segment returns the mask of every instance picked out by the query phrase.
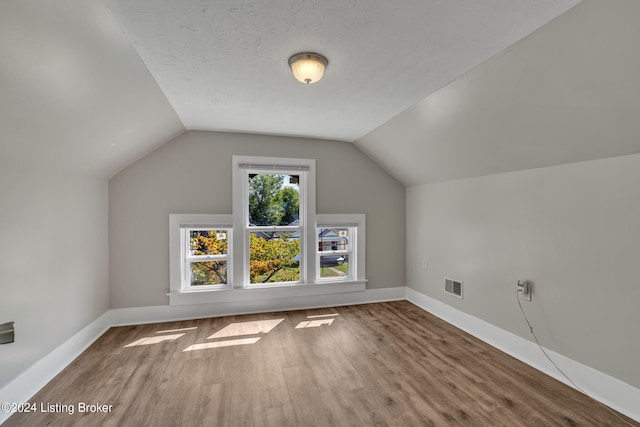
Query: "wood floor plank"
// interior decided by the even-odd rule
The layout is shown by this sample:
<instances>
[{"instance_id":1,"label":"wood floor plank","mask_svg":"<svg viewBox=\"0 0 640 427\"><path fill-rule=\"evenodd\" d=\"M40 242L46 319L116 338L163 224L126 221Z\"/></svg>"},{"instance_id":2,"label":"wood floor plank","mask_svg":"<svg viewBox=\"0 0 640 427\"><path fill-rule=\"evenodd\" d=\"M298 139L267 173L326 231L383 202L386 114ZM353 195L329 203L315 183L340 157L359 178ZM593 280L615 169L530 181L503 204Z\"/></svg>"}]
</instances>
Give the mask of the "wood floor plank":
<instances>
[{"instance_id":1,"label":"wood floor plank","mask_svg":"<svg viewBox=\"0 0 640 427\"><path fill-rule=\"evenodd\" d=\"M76 408L74 413L43 412L16 414L7 421L6 427L27 425L76 426L346 426L616 426L627 425L600 404L405 301L367 305L226 317L111 328L30 400L38 404L62 404ZM109 413L78 413L80 403L111 405ZM640 426L637 422L624 418L631 425Z\"/></svg>"}]
</instances>

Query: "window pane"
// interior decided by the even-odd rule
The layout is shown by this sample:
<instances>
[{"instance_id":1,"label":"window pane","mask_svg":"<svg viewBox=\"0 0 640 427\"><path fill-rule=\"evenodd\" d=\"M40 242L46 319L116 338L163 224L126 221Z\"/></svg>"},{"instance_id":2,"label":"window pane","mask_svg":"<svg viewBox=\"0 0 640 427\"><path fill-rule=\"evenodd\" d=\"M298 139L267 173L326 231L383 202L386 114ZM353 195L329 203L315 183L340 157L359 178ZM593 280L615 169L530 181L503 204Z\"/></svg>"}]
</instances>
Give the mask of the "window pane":
<instances>
[{"instance_id":1,"label":"window pane","mask_svg":"<svg viewBox=\"0 0 640 427\"><path fill-rule=\"evenodd\" d=\"M227 283L227 261L210 261L206 262L194 262L190 263L191 275L191 286L218 285Z\"/></svg>"},{"instance_id":2,"label":"window pane","mask_svg":"<svg viewBox=\"0 0 640 427\"><path fill-rule=\"evenodd\" d=\"M348 250L349 242L349 227L344 227L342 228L318 228L318 252L328 251Z\"/></svg>"},{"instance_id":3,"label":"window pane","mask_svg":"<svg viewBox=\"0 0 640 427\"><path fill-rule=\"evenodd\" d=\"M296 282L300 280L300 241L298 233L282 232L250 232L250 283L255 284L281 282Z\"/></svg>"},{"instance_id":4,"label":"window pane","mask_svg":"<svg viewBox=\"0 0 640 427\"><path fill-rule=\"evenodd\" d=\"M228 234L227 230L190 230L190 256L205 255L222 255L227 254L228 246Z\"/></svg>"},{"instance_id":5,"label":"window pane","mask_svg":"<svg viewBox=\"0 0 640 427\"><path fill-rule=\"evenodd\" d=\"M320 277L323 278L333 277L338 278L346 278L350 276L349 267L349 255L320 255Z\"/></svg>"},{"instance_id":6,"label":"window pane","mask_svg":"<svg viewBox=\"0 0 640 427\"><path fill-rule=\"evenodd\" d=\"M271 226L298 225L299 221L299 209L300 198L299 175L279 174L249 174L249 215L248 222L250 226Z\"/></svg>"}]
</instances>

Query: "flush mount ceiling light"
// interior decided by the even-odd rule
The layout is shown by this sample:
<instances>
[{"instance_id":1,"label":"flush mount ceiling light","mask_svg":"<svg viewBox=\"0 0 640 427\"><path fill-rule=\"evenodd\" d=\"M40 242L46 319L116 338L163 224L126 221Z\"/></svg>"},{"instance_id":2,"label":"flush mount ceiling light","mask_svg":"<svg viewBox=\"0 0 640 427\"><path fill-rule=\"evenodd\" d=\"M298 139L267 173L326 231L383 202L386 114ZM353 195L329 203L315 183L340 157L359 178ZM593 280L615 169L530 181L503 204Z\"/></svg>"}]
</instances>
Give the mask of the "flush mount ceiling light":
<instances>
[{"instance_id":1,"label":"flush mount ceiling light","mask_svg":"<svg viewBox=\"0 0 640 427\"><path fill-rule=\"evenodd\" d=\"M300 82L308 84L314 83L320 80L328 63L327 59L323 56L316 53L304 52L306 53L299 53L289 58L289 65L295 78Z\"/></svg>"}]
</instances>

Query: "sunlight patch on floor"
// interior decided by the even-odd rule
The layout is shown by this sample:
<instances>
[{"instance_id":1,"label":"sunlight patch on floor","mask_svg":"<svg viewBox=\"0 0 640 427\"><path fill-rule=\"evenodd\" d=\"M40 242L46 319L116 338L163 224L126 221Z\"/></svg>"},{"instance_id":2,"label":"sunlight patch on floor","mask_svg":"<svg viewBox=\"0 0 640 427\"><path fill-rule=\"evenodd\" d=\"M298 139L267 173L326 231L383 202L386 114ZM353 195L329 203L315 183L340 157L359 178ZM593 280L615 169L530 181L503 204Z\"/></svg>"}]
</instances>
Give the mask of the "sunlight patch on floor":
<instances>
[{"instance_id":1,"label":"sunlight patch on floor","mask_svg":"<svg viewBox=\"0 0 640 427\"><path fill-rule=\"evenodd\" d=\"M219 341L207 343L196 344L189 346L182 352L215 348L235 346L242 345L254 344L261 339L259 337L255 337L253 338L248 338L231 340Z\"/></svg>"},{"instance_id":2,"label":"sunlight patch on floor","mask_svg":"<svg viewBox=\"0 0 640 427\"><path fill-rule=\"evenodd\" d=\"M280 324L285 319L271 319L232 323L226 326L207 338L218 340L214 342L200 343L189 346L183 352L198 350L254 344L260 340L260 337L250 337L246 338L219 340L223 338L236 337L250 335L267 334ZM178 334L160 335L142 338L124 346L131 347L156 344L166 342L171 342L183 336L189 331L198 329L198 327L182 328L159 331L155 334L163 334L175 332L183 332ZM307 322L313 325L307 327L314 327L313 322L321 322L324 324L330 324L334 319L323 319Z\"/></svg>"},{"instance_id":3,"label":"sunlight patch on floor","mask_svg":"<svg viewBox=\"0 0 640 427\"><path fill-rule=\"evenodd\" d=\"M332 324L335 319L331 318L332 319L324 319L318 320L304 321L299 323L295 328L296 329L310 328L319 327L324 325L328 326Z\"/></svg>"},{"instance_id":4,"label":"sunlight patch on floor","mask_svg":"<svg viewBox=\"0 0 640 427\"><path fill-rule=\"evenodd\" d=\"M225 338L235 336L251 335L263 333L268 333L283 321L285 319L271 319L267 320L263 320L244 322L231 323L219 331L208 337L207 339Z\"/></svg>"},{"instance_id":5,"label":"sunlight patch on floor","mask_svg":"<svg viewBox=\"0 0 640 427\"><path fill-rule=\"evenodd\" d=\"M178 332L183 331L194 330L198 328L199 327L187 327L189 328L184 328L168 330L158 331L157 330L156 334L165 333Z\"/></svg>"},{"instance_id":6,"label":"sunlight patch on floor","mask_svg":"<svg viewBox=\"0 0 640 427\"><path fill-rule=\"evenodd\" d=\"M127 345L124 347L132 347L137 346L157 344L163 342L170 342L176 340L186 334L182 333L180 334L166 335L142 338Z\"/></svg>"}]
</instances>

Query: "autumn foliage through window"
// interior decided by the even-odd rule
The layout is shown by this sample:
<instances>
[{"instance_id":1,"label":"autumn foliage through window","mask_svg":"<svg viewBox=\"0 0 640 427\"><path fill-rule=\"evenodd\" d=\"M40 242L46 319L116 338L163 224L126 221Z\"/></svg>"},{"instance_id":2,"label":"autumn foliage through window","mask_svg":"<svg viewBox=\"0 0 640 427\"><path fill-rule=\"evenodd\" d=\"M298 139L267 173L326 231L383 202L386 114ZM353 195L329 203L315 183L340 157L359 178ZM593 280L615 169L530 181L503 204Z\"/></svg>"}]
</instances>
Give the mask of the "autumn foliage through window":
<instances>
[{"instance_id":1,"label":"autumn foliage through window","mask_svg":"<svg viewBox=\"0 0 640 427\"><path fill-rule=\"evenodd\" d=\"M221 285L228 283L228 232L225 230L197 230L191 229L189 232L189 254L187 258L190 268L190 286L196 286Z\"/></svg>"}]
</instances>

